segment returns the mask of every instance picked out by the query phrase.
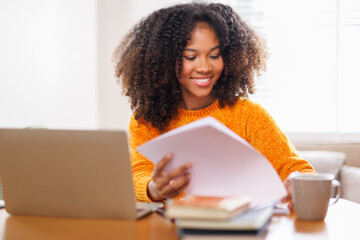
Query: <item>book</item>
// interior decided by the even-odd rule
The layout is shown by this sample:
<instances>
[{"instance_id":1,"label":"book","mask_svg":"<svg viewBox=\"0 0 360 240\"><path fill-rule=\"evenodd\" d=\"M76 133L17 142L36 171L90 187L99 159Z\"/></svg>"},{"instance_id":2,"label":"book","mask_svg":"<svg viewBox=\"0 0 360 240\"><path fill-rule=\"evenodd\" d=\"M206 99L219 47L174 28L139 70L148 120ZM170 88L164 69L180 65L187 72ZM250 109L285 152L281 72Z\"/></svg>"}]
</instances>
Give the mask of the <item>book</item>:
<instances>
[{"instance_id":1,"label":"book","mask_svg":"<svg viewBox=\"0 0 360 240\"><path fill-rule=\"evenodd\" d=\"M199 220L179 219L175 220L176 226L181 234L194 234L192 235L201 234L240 234L259 233L263 231L266 227L270 220L273 212L273 206L269 205L268 206L259 208L249 209L242 214L235 217L227 221L221 221Z\"/></svg>"},{"instance_id":2,"label":"book","mask_svg":"<svg viewBox=\"0 0 360 240\"><path fill-rule=\"evenodd\" d=\"M166 210L166 216L170 218L200 220L220 220L224 221L229 219L242 213L250 207L251 198L247 196L241 197L228 197L206 196L188 196L182 199L171 199L167 201Z\"/></svg>"},{"instance_id":3,"label":"book","mask_svg":"<svg viewBox=\"0 0 360 240\"><path fill-rule=\"evenodd\" d=\"M187 234L183 234L181 238L181 240L263 240L266 238L265 234L241 234L241 236L238 235L240 234L203 234L199 235Z\"/></svg>"},{"instance_id":4,"label":"book","mask_svg":"<svg viewBox=\"0 0 360 240\"><path fill-rule=\"evenodd\" d=\"M137 151L154 163L158 163L167 153L172 152L173 156L172 160L167 164L164 170L167 173L191 161L193 166L189 169L191 176L191 180L185 191L187 195L217 196L251 196L251 207L255 207L272 202L277 202L287 195L284 185L276 171L268 160L258 151L245 140L213 117L206 117L190 123L163 134L137 147Z\"/></svg>"}]
</instances>

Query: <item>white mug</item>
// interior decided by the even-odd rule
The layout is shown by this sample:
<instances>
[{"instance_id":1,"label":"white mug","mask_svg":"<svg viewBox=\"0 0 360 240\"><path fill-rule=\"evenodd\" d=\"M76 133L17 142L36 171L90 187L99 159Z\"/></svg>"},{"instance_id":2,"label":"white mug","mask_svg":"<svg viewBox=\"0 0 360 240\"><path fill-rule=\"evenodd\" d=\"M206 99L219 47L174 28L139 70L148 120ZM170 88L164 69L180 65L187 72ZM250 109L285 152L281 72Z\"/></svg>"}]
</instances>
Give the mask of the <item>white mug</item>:
<instances>
[{"instance_id":1,"label":"white mug","mask_svg":"<svg viewBox=\"0 0 360 240\"><path fill-rule=\"evenodd\" d=\"M299 220L314 221L318 221L323 220L326 216L332 191L336 187L336 194L335 201L329 205L335 204L338 200L340 196L340 184L338 180L334 179L334 175L325 173L319 173L318 175L306 174L292 173L290 177L292 195L292 199L296 215Z\"/></svg>"}]
</instances>

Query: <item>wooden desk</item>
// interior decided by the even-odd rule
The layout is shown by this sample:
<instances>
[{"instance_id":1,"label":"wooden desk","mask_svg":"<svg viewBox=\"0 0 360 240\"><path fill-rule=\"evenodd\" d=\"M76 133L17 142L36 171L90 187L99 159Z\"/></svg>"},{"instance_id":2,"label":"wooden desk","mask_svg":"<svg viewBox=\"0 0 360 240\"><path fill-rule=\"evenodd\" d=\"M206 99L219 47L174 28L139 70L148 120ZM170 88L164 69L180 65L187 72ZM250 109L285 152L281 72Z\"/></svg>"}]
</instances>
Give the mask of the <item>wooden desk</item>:
<instances>
[{"instance_id":1,"label":"wooden desk","mask_svg":"<svg viewBox=\"0 0 360 240\"><path fill-rule=\"evenodd\" d=\"M49 240L54 239L131 239L135 239L174 240L178 238L174 224L169 220L156 213L137 221L100 220L86 219L72 219L37 217L11 216L7 214L5 210L0 210L0 239L10 240L17 239L38 240L45 239ZM331 239L360 239L360 205L342 199L337 203L330 207L325 221L319 222L308 222L298 221L294 215L286 216L273 216L272 220L267 230L261 236L240 236L236 239L292 240Z\"/></svg>"}]
</instances>

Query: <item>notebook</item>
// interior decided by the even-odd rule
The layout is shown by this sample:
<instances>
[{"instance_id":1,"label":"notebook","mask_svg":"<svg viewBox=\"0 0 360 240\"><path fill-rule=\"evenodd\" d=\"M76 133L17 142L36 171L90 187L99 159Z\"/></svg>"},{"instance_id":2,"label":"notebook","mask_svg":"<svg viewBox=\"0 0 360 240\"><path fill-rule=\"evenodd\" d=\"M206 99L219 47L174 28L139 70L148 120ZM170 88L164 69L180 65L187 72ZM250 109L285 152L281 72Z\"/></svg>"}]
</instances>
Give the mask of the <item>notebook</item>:
<instances>
[{"instance_id":1,"label":"notebook","mask_svg":"<svg viewBox=\"0 0 360 240\"><path fill-rule=\"evenodd\" d=\"M15 215L91 218L120 219L134 219L142 217L149 213L158 209L162 204L153 204L135 203L127 137L125 131L71 130L16 129L0 129L0 172L6 211Z\"/></svg>"},{"instance_id":2,"label":"notebook","mask_svg":"<svg viewBox=\"0 0 360 240\"><path fill-rule=\"evenodd\" d=\"M251 234L258 234L264 231L270 220L273 212L273 205L267 205L267 206L256 208L250 209L242 214L231 219L227 221L200 220L190 219L177 219L175 222L180 234L183 235L199 235L203 236L210 235L216 235Z\"/></svg>"}]
</instances>

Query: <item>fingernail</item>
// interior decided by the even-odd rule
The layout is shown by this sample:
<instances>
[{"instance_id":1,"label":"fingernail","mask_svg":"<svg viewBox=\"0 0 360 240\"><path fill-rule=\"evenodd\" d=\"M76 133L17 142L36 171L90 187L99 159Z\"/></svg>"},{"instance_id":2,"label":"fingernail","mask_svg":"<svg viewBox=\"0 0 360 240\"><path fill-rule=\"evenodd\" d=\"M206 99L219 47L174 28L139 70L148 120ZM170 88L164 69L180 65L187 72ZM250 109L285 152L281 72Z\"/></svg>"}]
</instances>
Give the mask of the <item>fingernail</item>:
<instances>
[{"instance_id":1,"label":"fingernail","mask_svg":"<svg viewBox=\"0 0 360 240\"><path fill-rule=\"evenodd\" d=\"M166 156L166 158L171 158L172 157L172 153L167 153Z\"/></svg>"},{"instance_id":2,"label":"fingernail","mask_svg":"<svg viewBox=\"0 0 360 240\"><path fill-rule=\"evenodd\" d=\"M192 163L191 162L187 162L189 163L186 163L185 167L186 165L186 168L191 168L192 167Z\"/></svg>"}]
</instances>

